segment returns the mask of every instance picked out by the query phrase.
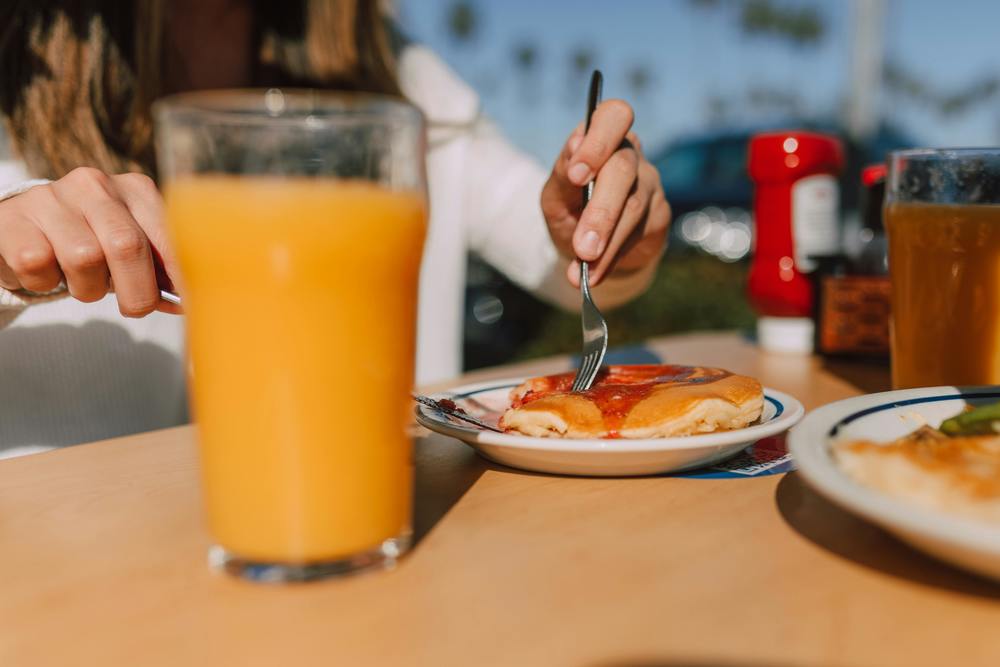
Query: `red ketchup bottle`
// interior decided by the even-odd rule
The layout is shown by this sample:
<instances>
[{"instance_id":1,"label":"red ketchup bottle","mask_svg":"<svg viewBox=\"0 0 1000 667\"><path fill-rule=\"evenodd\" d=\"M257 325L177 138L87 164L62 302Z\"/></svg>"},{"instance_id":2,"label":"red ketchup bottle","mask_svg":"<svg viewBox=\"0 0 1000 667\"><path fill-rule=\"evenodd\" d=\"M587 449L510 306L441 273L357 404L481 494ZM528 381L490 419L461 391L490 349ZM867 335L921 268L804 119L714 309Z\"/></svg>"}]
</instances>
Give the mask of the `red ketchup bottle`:
<instances>
[{"instance_id":1,"label":"red ketchup bottle","mask_svg":"<svg viewBox=\"0 0 1000 667\"><path fill-rule=\"evenodd\" d=\"M758 344L766 350L807 354L812 352L815 330L812 318L815 298L813 282L807 274L817 268L817 258L838 254L841 248L838 175L843 167L844 159L841 143L834 137L803 131L787 131L754 135L750 142L748 164L749 174L755 186L754 203L755 247L748 280L748 296L758 315Z\"/></svg>"}]
</instances>

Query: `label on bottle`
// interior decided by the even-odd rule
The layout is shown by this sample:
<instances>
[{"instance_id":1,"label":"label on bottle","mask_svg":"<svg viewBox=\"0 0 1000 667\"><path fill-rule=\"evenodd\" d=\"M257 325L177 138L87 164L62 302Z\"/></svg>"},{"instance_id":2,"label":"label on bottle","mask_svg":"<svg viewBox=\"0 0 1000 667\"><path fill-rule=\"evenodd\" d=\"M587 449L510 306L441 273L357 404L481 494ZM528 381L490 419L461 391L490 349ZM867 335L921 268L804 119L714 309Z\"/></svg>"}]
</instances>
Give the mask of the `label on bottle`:
<instances>
[{"instance_id":1,"label":"label on bottle","mask_svg":"<svg viewBox=\"0 0 1000 667\"><path fill-rule=\"evenodd\" d=\"M887 357L889 353L889 332L891 284L888 276L827 276L821 280L819 318L819 345L821 353L879 357Z\"/></svg>"},{"instance_id":2,"label":"label on bottle","mask_svg":"<svg viewBox=\"0 0 1000 667\"><path fill-rule=\"evenodd\" d=\"M839 251L840 242L838 222L839 198L839 185L832 175L820 174L802 178L792 185L792 223L793 229L796 267L803 272L809 272L815 269L817 264L810 256L834 255Z\"/></svg>"}]
</instances>

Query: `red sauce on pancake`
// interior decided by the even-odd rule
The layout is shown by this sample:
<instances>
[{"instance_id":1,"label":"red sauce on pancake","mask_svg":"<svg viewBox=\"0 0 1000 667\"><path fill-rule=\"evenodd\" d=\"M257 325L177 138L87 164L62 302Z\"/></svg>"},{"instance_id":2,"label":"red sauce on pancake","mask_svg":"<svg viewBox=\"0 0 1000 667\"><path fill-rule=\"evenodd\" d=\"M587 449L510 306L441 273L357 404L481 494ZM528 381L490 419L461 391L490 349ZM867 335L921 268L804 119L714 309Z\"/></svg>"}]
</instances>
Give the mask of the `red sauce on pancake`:
<instances>
[{"instance_id":1,"label":"red sauce on pancake","mask_svg":"<svg viewBox=\"0 0 1000 667\"><path fill-rule=\"evenodd\" d=\"M731 374L718 369L670 365L635 365L631 366L612 366L603 368L590 389L576 394L591 399L601 412L605 425L609 432L608 438L620 438L618 431L626 418L636 404L648 396L657 386L673 384L702 384L716 381ZM575 371L537 378L531 382L537 386L511 404L515 409L544 397L562 394L570 394Z\"/></svg>"}]
</instances>

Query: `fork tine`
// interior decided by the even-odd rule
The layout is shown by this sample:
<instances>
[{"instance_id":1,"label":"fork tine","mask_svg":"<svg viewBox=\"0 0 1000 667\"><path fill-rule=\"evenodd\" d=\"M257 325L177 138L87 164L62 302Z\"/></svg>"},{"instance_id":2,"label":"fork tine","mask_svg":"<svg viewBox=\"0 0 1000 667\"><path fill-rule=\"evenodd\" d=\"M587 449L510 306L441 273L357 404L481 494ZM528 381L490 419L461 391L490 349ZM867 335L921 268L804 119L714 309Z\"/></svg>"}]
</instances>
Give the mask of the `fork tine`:
<instances>
[{"instance_id":1,"label":"fork tine","mask_svg":"<svg viewBox=\"0 0 1000 667\"><path fill-rule=\"evenodd\" d=\"M575 391L580 391L586 378L587 370L587 359L584 357L574 379L572 390Z\"/></svg>"},{"instance_id":2,"label":"fork tine","mask_svg":"<svg viewBox=\"0 0 1000 667\"><path fill-rule=\"evenodd\" d=\"M580 364L578 368L572 384L571 391L580 391L581 381L585 376L587 363L587 358L584 354L581 358Z\"/></svg>"},{"instance_id":3,"label":"fork tine","mask_svg":"<svg viewBox=\"0 0 1000 667\"><path fill-rule=\"evenodd\" d=\"M574 380L572 391L581 391L589 387L593 380L599 367L597 363L598 357L598 353L590 353L583 357L580 368Z\"/></svg>"},{"instance_id":4,"label":"fork tine","mask_svg":"<svg viewBox=\"0 0 1000 667\"><path fill-rule=\"evenodd\" d=\"M584 390L590 382L590 378L593 372L593 367L594 361L593 354L586 354L581 364L581 368L578 374L579 385L580 385L578 390Z\"/></svg>"},{"instance_id":5,"label":"fork tine","mask_svg":"<svg viewBox=\"0 0 1000 667\"><path fill-rule=\"evenodd\" d=\"M588 389L592 385L595 380L600 368L600 354L596 352L591 354L591 361L586 384Z\"/></svg>"},{"instance_id":6,"label":"fork tine","mask_svg":"<svg viewBox=\"0 0 1000 667\"><path fill-rule=\"evenodd\" d=\"M593 372L594 368L593 359L589 357L586 369L586 373L581 375L580 391L588 389L593 380Z\"/></svg>"}]
</instances>

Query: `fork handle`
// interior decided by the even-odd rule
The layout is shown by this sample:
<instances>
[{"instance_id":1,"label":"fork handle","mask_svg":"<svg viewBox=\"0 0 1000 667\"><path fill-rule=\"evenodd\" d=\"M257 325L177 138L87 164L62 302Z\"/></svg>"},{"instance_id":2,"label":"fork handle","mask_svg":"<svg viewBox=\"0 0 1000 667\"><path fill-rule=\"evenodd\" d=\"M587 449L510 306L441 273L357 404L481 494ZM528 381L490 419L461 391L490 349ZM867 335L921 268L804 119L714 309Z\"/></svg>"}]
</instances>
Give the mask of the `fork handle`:
<instances>
[{"instance_id":1,"label":"fork handle","mask_svg":"<svg viewBox=\"0 0 1000 667\"><path fill-rule=\"evenodd\" d=\"M600 70L595 69L592 74L588 92L588 99L587 110L585 120L585 135L589 130L593 114L597 105L601 102L603 83L603 76ZM594 188L594 182L592 179L582 190L582 199L584 209L590 201Z\"/></svg>"},{"instance_id":2,"label":"fork handle","mask_svg":"<svg viewBox=\"0 0 1000 667\"><path fill-rule=\"evenodd\" d=\"M588 92L587 112L585 119L585 134L589 129L594 111L601 100L603 84L603 76L600 70L595 69L592 74ZM580 260L580 285L585 298L590 299L589 274L588 262ZM592 179L587 185L582 188L582 208L586 208L591 199L595 185Z\"/></svg>"},{"instance_id":3,"label":"fork handle","mask_svg":"<svg viewBox=\"0 0 1000 667\"><path fill-rule=\"evenodd\" d=\"M181 301L180 297L176 294L172 292L165 290L160 290L160 298L172 304L181 305Z\"/></svg>"}]
</instances>

